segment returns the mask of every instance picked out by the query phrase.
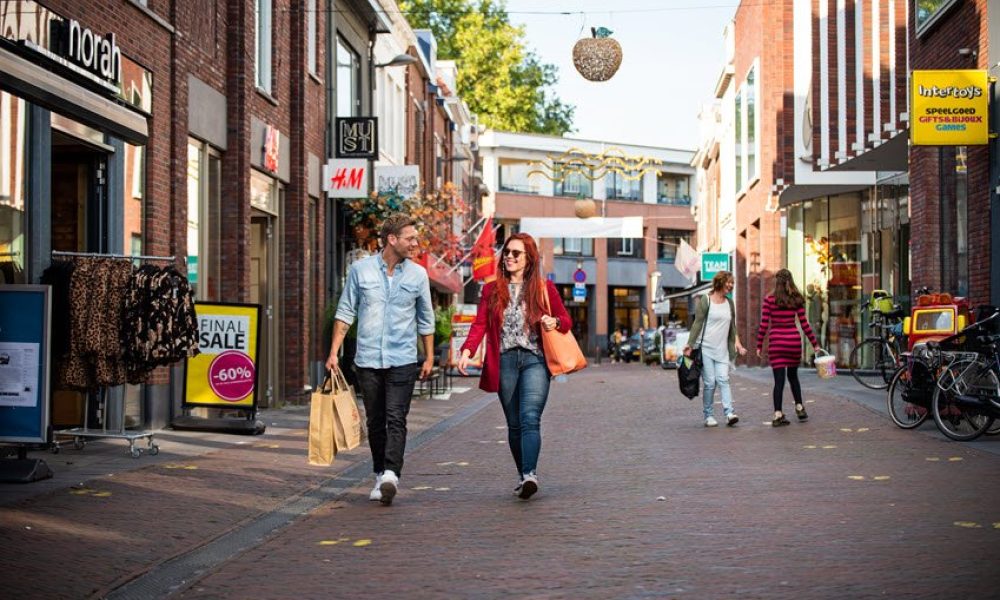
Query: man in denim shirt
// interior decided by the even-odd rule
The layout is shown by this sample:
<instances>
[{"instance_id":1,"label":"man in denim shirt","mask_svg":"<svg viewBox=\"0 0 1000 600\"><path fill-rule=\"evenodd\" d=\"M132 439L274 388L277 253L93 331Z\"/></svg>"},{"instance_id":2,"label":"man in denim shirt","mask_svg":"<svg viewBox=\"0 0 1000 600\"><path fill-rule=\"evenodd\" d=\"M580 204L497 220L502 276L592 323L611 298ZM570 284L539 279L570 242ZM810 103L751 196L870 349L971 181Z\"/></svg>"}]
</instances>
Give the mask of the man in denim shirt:
<instances>
[{"instance_id":1,"label":"man in denim shirt","mask_svg":"<svg viewBox=\"0 0 1000 600\"><path fill-rule=\"evenodd\" d=\"M382 252L355 262L350 268L336 313L331 350L326 365L331 370L338 368L338 354L346 334L354 319L358 319L357 349L355 360L358 383L366 409L369 440L376 480L369 498L390 506L396 493L403 463L407 429L406 422L412 393L418 373L422 380L431 374L434 362L433 336L435 325L427 271L410 260L419 248L416 221L402 214L389 216L382 225L380 235L384 248ZM421 367L417 362L417 335L423 342L425 360Z\"/></svg>"}]
</instances>

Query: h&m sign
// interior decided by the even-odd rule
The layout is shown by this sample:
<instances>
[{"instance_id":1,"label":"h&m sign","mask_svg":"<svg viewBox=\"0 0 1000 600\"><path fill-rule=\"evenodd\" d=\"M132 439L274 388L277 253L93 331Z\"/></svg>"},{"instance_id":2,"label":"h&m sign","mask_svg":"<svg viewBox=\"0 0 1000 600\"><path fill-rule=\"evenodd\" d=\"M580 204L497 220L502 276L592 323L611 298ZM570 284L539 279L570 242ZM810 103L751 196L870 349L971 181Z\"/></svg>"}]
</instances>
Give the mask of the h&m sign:
<instances>
[{"instance_id":1,"label":"h&m sign","mask_svg":"<svg viewBox=\"0 0 1000 600\"><path fill-rule=\"evenodd\" d=\"M377 117L337 117L336 122L336 158L355 158L376 159L378 150L377 141Z\"/></svg>"},{"instance_id":2,"label":"h&m sign","mask_svg":"<svg viewBox=\"0 0 1000 600\"><path fill-rule=\"evenodd\" d=\"M368 161L363 159L332 159L324 166L323 177L323 190L327 192L328 198L363 198L368 196Z\"/></svg>"},{"instance_id":3,"label":"h&m sign","mask_svg":"<svg viewBox=\"0 0 1000 600\"><path fill-rule=\"evenodd\" d=\"M104 80L116 85L120 83L122 75L121 65L122 61L121 51L116 42L116 38L113 33L109 33L102 37L88 28L84 27L77 21L73 19L67 19L59 25L59 41L57 53L92 74Z\"/></svg>"}]
</instances>

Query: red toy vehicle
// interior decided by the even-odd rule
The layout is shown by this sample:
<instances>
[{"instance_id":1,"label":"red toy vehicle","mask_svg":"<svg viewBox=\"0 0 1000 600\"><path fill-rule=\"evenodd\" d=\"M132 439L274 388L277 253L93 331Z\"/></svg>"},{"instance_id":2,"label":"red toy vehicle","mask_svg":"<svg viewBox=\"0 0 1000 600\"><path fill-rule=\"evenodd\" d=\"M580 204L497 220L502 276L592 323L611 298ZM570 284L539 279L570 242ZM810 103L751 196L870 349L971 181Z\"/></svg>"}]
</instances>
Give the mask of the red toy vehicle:
<instances>
[{"instance_id":1,"label":"red toy vehicle","mask_svg":"<svg viewBox=\"0 0 1000 600\"><path fill-rule=\"evenodd\" d=\"M912 352L915 345L932 341L939 341L956 334L974 321L967 298L953 296L947 293L933 294L928 293L918 297L909 317L903 319L903 333L908 337L908 349Z\"/></svg>"}]
</instances>

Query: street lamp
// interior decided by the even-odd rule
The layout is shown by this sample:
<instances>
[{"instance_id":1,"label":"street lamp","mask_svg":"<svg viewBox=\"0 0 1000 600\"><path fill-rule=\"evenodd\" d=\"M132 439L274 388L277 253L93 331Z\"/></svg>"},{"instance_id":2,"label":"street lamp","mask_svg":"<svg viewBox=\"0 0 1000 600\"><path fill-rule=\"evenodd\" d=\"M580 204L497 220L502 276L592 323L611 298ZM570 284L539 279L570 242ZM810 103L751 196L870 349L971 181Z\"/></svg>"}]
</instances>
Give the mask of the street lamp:
<instances>
[{"instance_id":1,"label":"street lamp","mask_svg":"<svg viewBox=\"0 0 1000 600\"><path fill-rule=\"evenodd\" d=\"M378 68L400 66L404 66L417 63L418 59L412 55L403 53L405 54L398 54L387 63L375 64L374 67Z\"/></svg>"}]
</instances>

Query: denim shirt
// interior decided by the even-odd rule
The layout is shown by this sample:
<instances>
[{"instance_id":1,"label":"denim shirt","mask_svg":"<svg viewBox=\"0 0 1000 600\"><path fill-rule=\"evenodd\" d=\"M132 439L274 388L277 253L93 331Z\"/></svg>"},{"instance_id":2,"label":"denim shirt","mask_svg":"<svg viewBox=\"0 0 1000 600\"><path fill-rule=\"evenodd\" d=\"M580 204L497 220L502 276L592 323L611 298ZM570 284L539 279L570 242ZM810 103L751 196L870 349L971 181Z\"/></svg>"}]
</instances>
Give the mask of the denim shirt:
<instances>
[{"instance_id":1,"label":"denim shirt","mask_svg":"<svg viewBox=\"0 0 1000 600\"><path fill-rule=\"evenodd\" d=\"M350 267L344 289L339 302L335 319L350 325L358 318L357 349L355 363L358 367L380 369L407 365L417 363L417 335L431 335L436 331L427 271L419 265L407 260L396 265L391 283L387 273L387 266L380 253L354 262Z\"/></svg>"}]
</instances>

